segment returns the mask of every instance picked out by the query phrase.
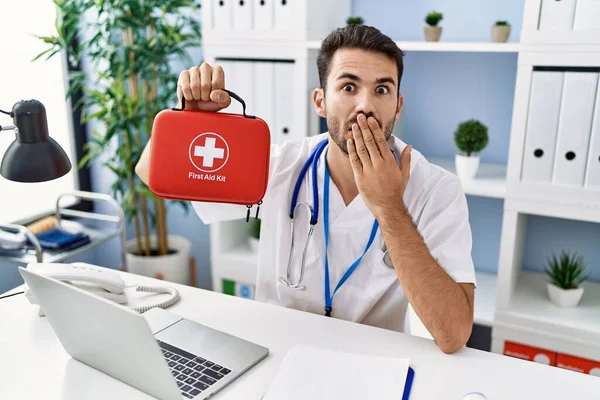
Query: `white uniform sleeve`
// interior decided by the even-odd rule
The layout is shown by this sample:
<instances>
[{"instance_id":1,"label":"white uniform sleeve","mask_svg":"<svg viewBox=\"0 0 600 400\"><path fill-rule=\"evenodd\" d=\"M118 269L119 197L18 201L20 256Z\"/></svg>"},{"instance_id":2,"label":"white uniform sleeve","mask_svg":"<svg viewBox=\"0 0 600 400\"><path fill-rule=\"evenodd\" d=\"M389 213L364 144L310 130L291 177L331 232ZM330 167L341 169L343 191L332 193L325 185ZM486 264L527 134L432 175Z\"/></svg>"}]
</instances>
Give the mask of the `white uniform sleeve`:
<instances>
[{"instance_id":1,"label":"white uniform sleeve","mask_svg":"<svg viewBox=\"0 0 600 400\"><path fill-rule=\"evenodd\" d=\"M217 222L240 219L245 219L247 214L247 206L241 205L224 203L204 202L191 202L193 208L196 213L205 224L209 224ZM272 144L270 151L269 181L261 209L268 204L269 198L269 188L272 184L273 178L282 161L285 150L285 145ZM251 209L251 216L254 216L256 212L256 205Z\"/></svg>"},{"instance_id":2,"label":"white uniform sleeve","mask_svg":"<svg viewBox=\"0 0 600 400\"><path fill-rule=\"evenodd\" d=\"M418 224L418 228L430 252L442 267L456 282L476 284L474 267L471 255L472 245L472 236L470 226L467 202L459 178L449 175L437 185L423 209Z\"/></svg>"}]
</instances>

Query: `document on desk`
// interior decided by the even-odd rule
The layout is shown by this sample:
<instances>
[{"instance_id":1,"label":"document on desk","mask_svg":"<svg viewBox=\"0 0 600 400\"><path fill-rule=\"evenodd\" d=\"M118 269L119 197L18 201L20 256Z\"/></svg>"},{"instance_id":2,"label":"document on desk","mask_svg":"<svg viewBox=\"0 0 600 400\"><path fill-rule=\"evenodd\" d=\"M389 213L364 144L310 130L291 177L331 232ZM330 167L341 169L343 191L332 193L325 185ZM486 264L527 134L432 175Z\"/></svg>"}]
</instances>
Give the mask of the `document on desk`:
<instances>
[{"instance_id":1,"label":"document on desk","mask_svg":"<svg viewBox=\"0 0 600 400\"><path fill-rule=\"evenodd\" d=\"M402 400L409 368L409 360L375 356L370 356L354 354L298 344L288 352L262 400L326 400L334 400L338 399L351 400L377 399L382 400Z\"/></svg>"}]
</instances>

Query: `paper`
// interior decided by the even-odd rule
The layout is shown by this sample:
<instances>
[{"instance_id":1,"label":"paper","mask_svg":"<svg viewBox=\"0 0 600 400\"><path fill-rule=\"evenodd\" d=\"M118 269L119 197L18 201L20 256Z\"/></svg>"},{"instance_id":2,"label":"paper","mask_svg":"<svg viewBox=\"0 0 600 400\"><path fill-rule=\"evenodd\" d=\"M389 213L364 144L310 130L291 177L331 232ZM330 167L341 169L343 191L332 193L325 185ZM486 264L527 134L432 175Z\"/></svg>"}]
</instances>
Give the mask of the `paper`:
<instances>
[{"instance_id":1,"label":"paper","mask_svg":"<svg viewBox=\"0 0 600 400\"><path fill-rule=\"evenodd\" d=\"M305 345L296 345L288 352L270 386L262 400L313 400L328 399L363 400L369 398L381 400L391 399L396 400L401 399L404 391L409 365L409 360L384 357L360 355L318 348Z\"/></svg>"}]
</instances>

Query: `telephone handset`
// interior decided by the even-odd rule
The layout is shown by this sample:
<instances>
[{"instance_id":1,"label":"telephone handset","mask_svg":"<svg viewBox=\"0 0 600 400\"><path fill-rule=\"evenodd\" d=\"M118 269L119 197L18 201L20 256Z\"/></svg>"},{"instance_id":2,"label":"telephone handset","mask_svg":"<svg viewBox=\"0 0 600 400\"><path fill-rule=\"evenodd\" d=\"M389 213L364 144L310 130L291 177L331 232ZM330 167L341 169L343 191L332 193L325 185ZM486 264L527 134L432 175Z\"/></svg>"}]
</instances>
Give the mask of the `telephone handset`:
<instances>
[{"instance_id":1,"label":"telephone handset","mask_svg":"<svg viewBox=\"0 0 600 400\"><path fill-rule=\"evenodd\" d=\"M52 263L31 263L27 265L27 269L37 273L70 283L82 289L120 304L125 305L129 302L125 291L126 285L118 271L100 267L95 265L81 262L75 262L70 264ZM142 286L137 286L137 291L160 293L167 293L171 295L167 300L154 304L138 306L128 306L132 309L141 313L155 307L166 308L177 302L179 298L179 294L176 289L168 287ZM38 304L37 300L31 290L26 287L25 291L25 295L32 304ZM44 314L40 309L40 316Z\"/></svg>"}]
</instances>

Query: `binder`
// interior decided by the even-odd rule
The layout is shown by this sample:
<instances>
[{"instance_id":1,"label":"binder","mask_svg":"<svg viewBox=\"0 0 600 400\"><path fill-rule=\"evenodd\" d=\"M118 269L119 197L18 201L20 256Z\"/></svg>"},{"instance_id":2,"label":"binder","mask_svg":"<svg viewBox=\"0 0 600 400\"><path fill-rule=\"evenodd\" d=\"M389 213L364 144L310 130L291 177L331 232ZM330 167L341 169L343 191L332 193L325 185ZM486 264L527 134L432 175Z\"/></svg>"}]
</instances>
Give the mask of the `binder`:
<instances>
[{"instance_id":1,"label":"binder","mask_svg":"<svg viewBox=\"0 0 600 400\"><path fill-rule=\"evenodd\" d=\"M252 0L234 0L233 3L233 30L238 31L252 31Z\"/></svg>"},{"instance_id":2,"label":"binder","mask_svg":"<svg viewBox=\"0 0 600 400\"><path fill-rule=\"evenodd\" d=\"M253 101L255 88L254 75L254 63L250 61L240 61L236 60L231 62L234 64L233 71L233 82L228 86L226 81L226 87L240 96L246 104L246 113L252 115L256 114L256 103ZM243 111L242 105L233 100L232 103L238 103L236 112L241 114Z\"/></svg>"},{"instance_id":3,"label":"binder","mask_svg":"<svg viewBox=\"0 0 600 400\"><path fill-rule=\"evenodd\" d=\"M542 0L540 16L538 29L541 31L572 31L576 0Z\"/></svg>"},{"instance_id":4,"label":"binder","mask_svg":"<svg viewBox=\"0 0 600 400\"><path fill-rule=\"evenodd\" d=\"M253 0L253 14L254 30L259 31L269 31L273 29L274 11L274 3L278 0Z\"/></svg>"},{"instance_id":5,"label":"binder","mask_svg":"<svg viewBox=\"0 0 600 400\"><path fill-rule=\"evenodd\" d=\"M274 144L278 143L277 138L273 134L275 127L275 120L274 116L275 112L275 84L273 79L274 73L274 66L273 62L255 62L253 71L256 90L254 92L254 97L252 101L255 107L256 115L265 121L267 124L271 133L271 143Z\"/></svg>"},{"instance_id":6,"label":"binder","mask_svg":"<svg viewBox=\"0 0 600 400\"><path fill-rule=\"evenodd\" d=\"M564 76L564 72L546 71L534 71L532 77L529 108L526 129L526 133L521 180L525 182L547 183L551 182L558 126L559 114Z\"/></svg>"},{"instance_id":7,"label":"binder","mask_svg":"<svg viewBox=\"0 0 600 400\"><path fill-rule=\"evenodd\" d=\"M600 1L596 0L577 0L576 10L575 11L574 30L600 30Z\"/></svg>"},{"instance_id":8,"label":"binder","mask_svg":"<svg viewBox=\"0 0 600 400\"><path fill-rule=\"evenodd\" d=\"M585 187L587 188L600 190L600 82L599 82L596 95L595 110L593 119L591 132L590 147L588 155L588 161L586 171Z\"/></svg>"},{"instance_id":9,"label":"binder","mask_svg":"<svg viewBox=\"0 0 600 400\"><path fill-rule=\"evenodd\" d=\"M224 72L225 78L225 88L231 90L237 94L237 90L238 86L236 82L236 62L229 60L217 60L218 64L222 66ZM230 106L224 109L223 112L241 114L243 109L240 103L232 99ZM247 100L243 97L244 101Z\"/></svg>"},{"instance_id":10,"label":"binder","mask_svg":"<svg viewBox=\"0 0 600 400\"><path fill-rule=\"evenodd\" d=\"M593 110L598 82L598 74L589 72L565 72L565 76L557 141L557 150L554 165L553 184L583 187L584 183L586 163L589 145Z\"/></svg>"},{"instance_id":11,"label":"binder","mask_svg":"<svg viewBox=\"0 0 600 400\"><path fill-rule=\"evenodd\" d=\"M231 30L232 24L232 6L233 0L212 0L213 17L213 21L212 25L216 31L227 31Z\"/></svg>"},{"instance_id":12,"label":"binder","mask_svg":"<svg viewBox=\"0 0 600 400\"><path fill-rule=\"evenodd\" d=\"M284 62L278 62L274 64L275 104L275 128L272 132L272 139L277 143L281 143L288 140L294 140L298 133L293 130L294 106L294 63Z\"/></svg>"},{"instance_id":13,"label":"binder","mask_svg":"<svg viewBox=\"0 0 600 400\"><path fill-rule=\"evenodd\" d=\"M293 10L291 2L292 3L304 0L274 0L274 29L280 31L286 31L293 30L294 26Z\"/></svg>"}]
</instances>

